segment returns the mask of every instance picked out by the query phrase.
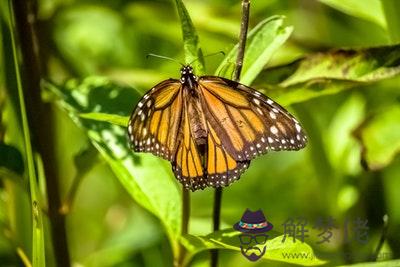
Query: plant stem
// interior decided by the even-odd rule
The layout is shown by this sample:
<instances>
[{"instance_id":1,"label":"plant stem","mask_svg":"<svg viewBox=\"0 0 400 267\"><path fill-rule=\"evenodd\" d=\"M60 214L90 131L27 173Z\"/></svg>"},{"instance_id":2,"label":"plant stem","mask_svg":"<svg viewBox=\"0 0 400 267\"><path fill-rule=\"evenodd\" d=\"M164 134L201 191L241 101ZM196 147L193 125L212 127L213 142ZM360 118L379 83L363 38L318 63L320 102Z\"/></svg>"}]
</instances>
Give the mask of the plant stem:
<instances>
[{"instance_id":1,"label":"plant stem","mask_svg":"<svg viewBox=\"0 0 400 267\"><path fill-rule=\"evenodd\" d=\"M235 70L234 75L234 80L239 81L244 59L245 48L246 44L249 20L250 4L250 0L242 0L242 13L240 33L239 42L238 53L237 57ZM218 231L220 227L220 217L222 197L223 189L221 188L216 188L214 196L213 221L213 232ZM211 260L210 267L218 267L218 250L211 250Z\"/></svg>"},{"instance_id":2,"label":"plant stem","mask_svg":"<svg viewBox=\"0 0 400 267\"><path fill-rule=\"evenodd\" d=\"M235 71L234 75L234 79L235 81L239 81L242 69L246 44L248 27L249 19L250 4L250 0L243 0L242 3L242 14L241 25L239 41L238 54L237 58Z\"/></svg>"},{"instance_id":3,"label":"plant stem","mask_svg":"<svg viewBox=\"0 0 400 267\"><path fill-rule=\"evenodd\" d=\"M26 107L26 114L28 121L30 131L32 131L32 143L36 151L38 151L42 158L44 163L44 169L46 182L49 211L48 213L51 224L53 250L55 254L55 259L57 266L66 267L71 267L66 235L65 218L59 211L60 206L59 177L55 158L54 147L54 137L52 121L52 113L50 105L42 102L40 89L41 69L39 50L35 28L36 16L36 2L32 0L15 0L13 6L13 12L15 16L16 30L18 35L22 58L24 65L24 100Z\"/></svg>"},{"instance_id":4,"label":"plant stem","mask_svg":"<svg viewBox=\"0 0 400 267\"><path fill-rule=\"evenodd\" d=\"M189 221L190 215L190 192L188 189L184 188L182 190L182 215L181 236L185 236L188 232ZM177 262L173 265L177 267L183 266L184 258L185 260L186 251L185 247L181 244L180 243L179 250L178 262Z\"/></svg>"},{"instance_id":5,"label":"plant stem","mask_svg":"<svg viewBox=\"0 0 400 267\"><path fill-rule=\"evenodd\" d=\"M184 188L182 192L182 225L181 234L184 235L188 233L188 228L190 213L190 192L188 189Z\"/></svg>"},{"instance_id":6,"label":"plant stem","mask_svg":"<svg viewBox=\"0 0 400 267\"><path fill-rule=\"evenodd\" d=\"M223 188L219 187L215 189L214 193L214 197L213 216L213 230L214 232L219 230L220 226L220 220L221 206L222 198ZM218 266L218 250L211 250L211 267L215 267Z\"/></svg>"}]
</instances>

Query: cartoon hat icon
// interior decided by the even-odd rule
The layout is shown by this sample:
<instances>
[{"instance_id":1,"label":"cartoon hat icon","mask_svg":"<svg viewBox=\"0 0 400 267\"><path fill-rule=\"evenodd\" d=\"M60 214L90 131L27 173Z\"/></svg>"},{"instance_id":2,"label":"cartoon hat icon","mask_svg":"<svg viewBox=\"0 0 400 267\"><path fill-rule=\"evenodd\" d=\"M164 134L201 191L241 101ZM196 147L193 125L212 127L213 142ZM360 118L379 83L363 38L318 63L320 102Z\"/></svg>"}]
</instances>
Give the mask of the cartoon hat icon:
<instances>
[{"instance_id":1,"label":"cartoon hat icon","mask_svg":"<svg viewBox=\"0 0 400 267\"><path fill-rule=\"evenodd\" d=\"M253 212L248 209L246 209L240 221L233 225L233 228L238 231L246 233L263 233L272 230L273 226L270 222L267 221L262 211L263 210L258 210L254 212Z\"/></svg>"}]
</instances>

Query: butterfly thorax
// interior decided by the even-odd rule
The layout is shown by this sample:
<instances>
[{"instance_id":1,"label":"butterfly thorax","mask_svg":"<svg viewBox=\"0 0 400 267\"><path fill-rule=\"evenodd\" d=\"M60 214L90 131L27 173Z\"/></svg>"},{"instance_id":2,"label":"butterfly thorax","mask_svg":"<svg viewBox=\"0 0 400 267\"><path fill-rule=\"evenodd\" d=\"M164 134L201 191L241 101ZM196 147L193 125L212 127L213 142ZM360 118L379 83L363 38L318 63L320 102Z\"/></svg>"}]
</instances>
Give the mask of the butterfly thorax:
<instances>
[{"instance_id":1,"label":"butterfly thorax","mask_svg":"<svg viewBox=\"0 0 400 267\"><path fill-rule=\"evenodd\" d=\"M191 94L195 94L196 93L195 86L197 83L197 77L194 75L192 66L187 65L189 66L186 66L182 67L181 72L181 76L180 81L183 86L189 89Z\"/></svg>"}]
</instances>

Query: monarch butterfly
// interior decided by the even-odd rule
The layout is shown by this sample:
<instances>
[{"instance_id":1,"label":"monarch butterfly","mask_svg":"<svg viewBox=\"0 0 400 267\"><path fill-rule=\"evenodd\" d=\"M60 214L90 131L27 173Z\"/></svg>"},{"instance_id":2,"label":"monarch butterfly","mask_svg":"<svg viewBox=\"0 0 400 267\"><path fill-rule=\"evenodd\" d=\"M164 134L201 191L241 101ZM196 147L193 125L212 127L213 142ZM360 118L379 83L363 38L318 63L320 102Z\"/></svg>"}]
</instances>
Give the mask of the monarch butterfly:
<instances>
[{"instance_id":1,"label":"monarch butterfly","mask_svg":"<svg viewBox=\"0 0 400 267\"><path fill-rule=\"evenodd\" d=\"M132 149L137 152L150 152L171 162L174 174L184 187L193 191L209 186L216 187L226 186L239 179L240 175L247 169L252 159L271 150L299 150L307 144L307 138L298 121L281 106L252 88L231 80L216 76L208 76L196 77L191 66L182 66L180 80L170 79L163 81L155 86L143 96L133 111L128 124L128 135Z\"/></svg>"}]
</instances>

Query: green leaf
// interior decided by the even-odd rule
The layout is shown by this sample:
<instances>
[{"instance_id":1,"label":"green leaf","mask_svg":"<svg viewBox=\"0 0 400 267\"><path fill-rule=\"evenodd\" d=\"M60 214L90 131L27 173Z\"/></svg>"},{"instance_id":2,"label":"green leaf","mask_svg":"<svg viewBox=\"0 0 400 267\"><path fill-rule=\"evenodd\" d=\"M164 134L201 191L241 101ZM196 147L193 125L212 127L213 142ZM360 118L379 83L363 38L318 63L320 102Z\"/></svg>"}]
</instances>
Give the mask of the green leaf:
<instances>
[{"instance_id":1,"label":"green leaf","mask_svg":"<svg viewBox=\"0 0 400 267\"><path fill-rule=\"evenodd\" d=\"M178 250L178 240L181 224L181 218L180 191L176 180L173 176L168 162L149 154L135 153L129 148L129 141L126 136L126 118L141 97L133 88L117 86L104 78L96 77L88 77L82 81L70 80L63 86L56 86L46 82L43 83L45 89L52 92L57 99L57 104L66 111L75 123L87 132L89 139L109 165L123 186L136 202L160 219L165 229L175 255Z\"/></svg>"},{"instance_id":2,"label":"green leaf","mask_svg":"<svg viewBox=\"0 0 400 267\"><path fill-rule=\"evenodd\" d=\"M129 117L125 116L113 115L115 114L98 113L92 112L94 113L85 113L79 114L79 117L86 119L98 121L108 122L108 123L120 126L125 127L128 125Z\"/></svg>"},{"instance_id":3,"label":"green leaf","mask_svg":"<svg viewBox=\"0 0 400 267\"><path fill-rule=\"evenodd\" d=\"M258 77L254 84L258 87L264 87L267 94L272 97L280 103L285 105L293 103L305 101L312 98L324 95L336 93L356 86L374 82L393 77L400 73L400 45L373 48L344 50L344 49L313 54L287 65L265 70Z\"/></svg>"},{"instance_id":4,"label":"green leaf","mask_svg":"<svg viewBox=\"0 0 400 267\"><path fill-rule=\"evenodd\" d=\"M337 267L340 267L377 267L395 267L400 266L400 260L391 260L391 261L373 262L362 263L347 265L343 265Z\"/></svg>"},{"instance_id":5,"label":"green leaf","mask_svg":"<svg viewBox=\"0 0 400 267\"><path fill-rule=\"evenodd\" d=\"M327 137L323 139L325 142L327 155L330 160L331 164L338 173L349 175L357 175L361 170L360 163L360 146L351 134L357 126L361 123L365 116L365 101L363 97L355 93L348 96L342 103L338 104L335 114L331 119L329 127L321 134Z\"/></svg>"},{"instance_id":6,"label":"green leaf","mask_svg":"<svg viewBox=\"0 0 400 267\"><path fill-rule=\"evenodd\" d=\"M204 72L204 61L201 49L199 47L199 39L195 28L192 21L186 8L181 0L175 0L176 5L178 13L180 18L181 24L184 47L185 58L186 64L192 63L193 67L198 75L202 75Z\"/></svg>"},{"instance_id":7,"label":"green leaf","mask_svg":"<svg viewBox=\"0 0 400 267\"><path fill-rule=\"evenodd\" d=\"M381 3L383 8L387 26L387 30L390 37L391 42L394 43L399 43L400 41L400 19L398 13L400 9L400 1L396 0L381 0ZM369 12L373 14L376 12Z\"/></svg>"},{"instance_id":8,"label":"green leaf","mask_svg":"<svg viewBox=\"0 0 400 267\"><path fill-rule=\"evenodd\" d=\"M294 27L283 27L284 16L273 16L266 19L261 22L254 28L248 34L247 44L241 78L240 81L245 84L251 84L271 58L274 53L289 37ZM228 54L220 65L216 71L216 75L231 78L234 71L239 44L237 44Z\"/></svg>"},{"instance_id":9,"label":"green leaf","mask_svg":"<svg viewBox=\"0 0 400 267\"><path fill-rule=\"evenodd\" d=\"M349 15L370 21L380 26L385 29L386 27L386 22L381 2L380 0L366 0L362 1L346 0L318 0L321 2L329 6ZM370 11L373 10L373 12Z\"/></svg>"},{"instance_id":10,"label":"green leaf","mask_svg":"<svg viewBox=\"0 0 400 267\"><path fill-rule=\"evenodd\" d=\"M375 115L375 116L366 122L364 122L359 130L361 141L365 149L364 153L364 157L369 168L373 170L381 169L389 164L400 151L400 108L398 105L389 107Z\"/></svg>"},{"instance_id":11,"label":"green leaf","mask_svg":"<svg viewBox=\"0 0 400 267\"><path fill-rule=\"evenodd\" d=\"M283 236L277 236L278 232L272 231L271 234L277 237L275 237L266 241L266 252L263 257L263 259L297 264L305 266L315 266L324 264L326 262L315 257L312 249L308 244L298 241L294 242L291 240L287 240L282 243ZM183 238L182 242L187 249L188 253L185 263L188 264L193 256L201 251L213 249L226 249L240 252L240 242L238 237L241 233L230 228L215 232L206 236L196 236L188 235Z\"/></svg>"}]
</instances>

